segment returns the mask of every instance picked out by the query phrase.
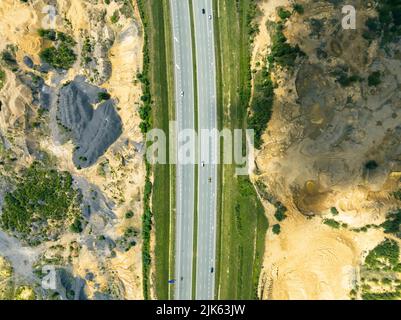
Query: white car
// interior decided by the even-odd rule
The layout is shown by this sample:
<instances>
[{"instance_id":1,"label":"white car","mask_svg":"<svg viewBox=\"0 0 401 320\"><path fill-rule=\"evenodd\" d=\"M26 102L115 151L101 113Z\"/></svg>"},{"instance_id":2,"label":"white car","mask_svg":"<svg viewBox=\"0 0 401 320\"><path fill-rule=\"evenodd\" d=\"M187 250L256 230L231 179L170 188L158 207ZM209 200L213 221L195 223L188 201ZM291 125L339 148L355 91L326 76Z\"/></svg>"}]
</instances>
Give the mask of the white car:
<instances>
[{"instance_id":1,"label":"white car","mask_svg":"<svg viewBox=\"0 0 401 320\"><path fill-rule=\"evenodd\" d=\"M201 161L201 166L204 167L205 166L205 162L203 161Z\"/></svg>"},{"instance_id":2,"label":"white car","mask_svg":"<svg viewBox=\"0 0 401 320\"><path fill-rule=\"evenodd\" d=\"M182 90L180 94L182 98L184 95L184 91L183 92Z\"/></svg>"},{"instance_id":3,"label":"white car","mask_svg":"<svg viewBox=\"0 0 401 320\"><path fill-rule=\"evenodd\" d=\"M212 19L212 15L210 15L208 17L210 21Z\"/></svg>"}]
</instances>

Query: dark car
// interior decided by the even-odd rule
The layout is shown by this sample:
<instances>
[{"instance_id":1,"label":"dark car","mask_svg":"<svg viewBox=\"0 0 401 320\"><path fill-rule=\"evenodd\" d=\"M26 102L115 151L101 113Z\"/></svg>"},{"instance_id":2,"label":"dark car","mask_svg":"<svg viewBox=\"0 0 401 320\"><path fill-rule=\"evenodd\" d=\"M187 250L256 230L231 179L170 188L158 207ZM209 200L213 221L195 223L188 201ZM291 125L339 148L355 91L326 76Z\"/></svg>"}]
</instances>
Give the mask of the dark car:
<instances>
[{"instance_id":1,"label":"dark car","mask_svg":"<svg viewBox=\"0 0 401 320\"><path fill-rule=\"evenodd\" d=\"M212 267L211 266L210 272L213 273L214 272L214 268Z\"/></svg>"},{"instance_id":2,"label":"dark car","mask_svg":"<svg viewBox=\"0 0 401 320\"><path fill-rule=\"evenodd\" d=\"M202 14L205 14L205 9L203 7L202 12Z\"/></svg>"}]
</instances>

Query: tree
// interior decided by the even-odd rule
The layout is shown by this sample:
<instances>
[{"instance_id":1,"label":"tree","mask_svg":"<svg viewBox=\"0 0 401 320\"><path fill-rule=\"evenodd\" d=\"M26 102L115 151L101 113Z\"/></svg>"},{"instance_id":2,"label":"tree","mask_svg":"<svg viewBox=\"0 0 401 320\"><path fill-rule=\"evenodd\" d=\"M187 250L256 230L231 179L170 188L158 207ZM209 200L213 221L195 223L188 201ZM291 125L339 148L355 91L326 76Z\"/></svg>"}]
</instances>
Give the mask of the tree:
<instances>
[{"instance_id":1,"label":"tree","mask_svg":"<svg viewBox=\"0 0 401 320\"><path fill-rule=\"evenodd\" d=\"M281 228L279 224L275 224L274 226L273 224L272 231L273 233L277 235L280 234L281 230Z\"/></svg>"}]
</instances>

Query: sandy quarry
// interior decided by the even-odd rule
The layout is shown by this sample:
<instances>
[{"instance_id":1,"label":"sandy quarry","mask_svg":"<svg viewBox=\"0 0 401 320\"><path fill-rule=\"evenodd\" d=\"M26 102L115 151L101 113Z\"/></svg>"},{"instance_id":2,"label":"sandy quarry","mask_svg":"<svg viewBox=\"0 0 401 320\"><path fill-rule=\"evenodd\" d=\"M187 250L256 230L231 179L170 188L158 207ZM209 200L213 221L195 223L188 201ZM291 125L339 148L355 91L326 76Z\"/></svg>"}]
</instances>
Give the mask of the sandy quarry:
<instances>
[{"instance_id":1,"label":"sandy quarry","mask_svg":"<svg viewBox=\"0 0 401 320\"><path fill-rule=\"evenodd\" d=\"M72 155L73 147L71 142L61 143L55 134L55 126L51 124L47 134L36 137L39 147L54 156L59 169L70 171L74 177L86 181L83 185L97 186L109 203L114 203L113 212L115 217L106 224L102 232L115 239L121 236L128 226L137 230L141 229L142 198L145 170L140 152L143 139L139 129L140 118L137 114L141 92L140 84L133 81L142 67L142 55L143 37L139 14L136 8L133 17L127 18L122 15L116 24L110 23L110 17L121 6L113 2L108 6L101 1L57 0L58 15L56 22L57 30L71 34L78 43L77 47L81 48L83 36L88 36L97 39L105 33L109 36L114 33L114 41L108 52L108 58L112 67L109 79L101 84L118 103L118 111L123 123L123 133L101 158L98 163L87 169L79 170L72 164ZM41 62L38 56L42 44L36 30L42 27L45 16L42 12L46 1L33 1L33 4L25 4L16 0L5 0L0 2L0 51L4 50L9 43L17 48L16 55L17 61L22 70L28 70L21 60L28 55L36 65ZM122 285L121 298L142 299L141 266L140 242L126 253L118 252L115 258L100 257L83 245L78 255L73 258L71 262L74 275L84 278L89 270L97 275L97 287L107 289L111 278ZM13 72L6 70L7 80L4 87L0 92L0 99L3 103L0 119L0 133L13 143L14 152L19 153L17 168L27 166L33 159L27 154L25 136L21 129L25 113L29 110L32 98L29 89L17 80ZM45 80L46 84L56 89L79 74L89 74L78 61L63 78L51 71ZM67 234L58 242L66 248L75 241L81 241L75 236ZM95 17L99 17L104 9L106 26L99 32ZM107 170L100 175L99 164L107 162ZM128 210L134 211L134 217L128 220L123 217ZM88 282L89 298L94 291L95 283ZM56 253L68 260L67 250L63 253ZM47 252L49 247L56 244L45 245L42 252ZM100 58L99 63L104 63Z\"/></svg>"},{"instance_id":2,"label":"sandy quarry","mask_svg":"<svg viewBox=\"0 0 401 320\"><path fill-rule=\"evenodd\" d=\"M365 233L357 233L349 230L371 224L379 224L384 221L386 212L398 205L389 194L399 188L399 135L397 127L399 123L399 94L401 70L398 60L385 58L375 41L369 46L361 35L365 17L374 14L362 1L352 1L358 8L359 17L357 24L360 28L352 33L335 32L336 26L325 28L319 40L309 35L311 31L307 20L311 18L340 18L342 13L323 1L296 1L303 4L305 9L305 15L294 14L286 24L284 33L291 44L298 44L308 57L301 65L297 65L294 72L276 69L272 76L277 85L272 119L264 136L264 145L255 158L258 174L252 178L265 184L268 191L288 208L287 219L280 223L281 233L275 236L270 228L266 238L266 249L260 281L259 294L264 299L350 299L349 294L357 282L364 255L384 239L382 230L372 229ZM267 0L260 3L259 32L254 41L252 66L256 69L264 63L270 43L270 37L266 25L266 20L277 21L276 6L288 6L289 1L277 1ZM345 88L336 83L330 75L330 70L341 64L349 64L352 71L366 78L372 71L379 70L383 72L382 84L376 88L369 88L366 83ZM322 223L324 218L331 218L330 207L336 207L339 213L335 220L347 224L347 228L334 229ZM329 45L330 62L322 62L316 55L316 49L323 41ZM379 163L379 169L371 174L362 168L365 162L374 158ZM278 223L274 217L275 208L262 198L271 225Z\"/></svg>"}]
</instances>

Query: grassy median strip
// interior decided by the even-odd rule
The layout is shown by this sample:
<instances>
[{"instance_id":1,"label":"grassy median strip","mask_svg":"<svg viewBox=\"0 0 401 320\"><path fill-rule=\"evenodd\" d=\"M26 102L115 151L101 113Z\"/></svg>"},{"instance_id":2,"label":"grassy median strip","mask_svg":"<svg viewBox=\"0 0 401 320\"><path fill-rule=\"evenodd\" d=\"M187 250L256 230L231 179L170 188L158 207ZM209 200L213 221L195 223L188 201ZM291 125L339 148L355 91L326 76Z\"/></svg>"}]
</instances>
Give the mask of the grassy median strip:
<instances>
[{"instance_id":1,"label":"grassy median strip","mask_svg":"<svg viewBox=\"0 0 401 320\"><path fill-rule=\"evenodd\" d=\"M194 300L196 296L196 277L197 249L198 227L198 175L199 165L195 163L195 189L194 193L195 197L194 204L195 202L194 213L194 231L193 254L193 258L192 281L192 296ZM193 63L194 87L194 113L195 111L194 123L195 131L198 132L198 105L197 82L197 75L196 52L195 31L193 9L193 0L189 0L190 17L191 27L192 56Z\"/></svg>"},{"instance_id":2,"label":"grassy median strip","mask_svg":"<svg viewBox=\"0 0 401 320\"><path fill-rule=\"evenodd\" d=\"M216 67L216 92L217 114L217 122L218 130L221 130L223 127L223 119L222 96L223 89L222 84L221 63L221 53L219 35L218 3L217 1L213 1L214 32L215 45ZM216 246L215 279L215 286L214 290L215 294L215 299L219 298L218 297L218 293L220 274L220 258L219 260L220 253L221 229L220 219L222 210L222 183L223 171L221 167L222 166L218 166L217 181L216 218ZM224 152L220 151L220 163L222 163L223 157L223 153Z\"/></svg>"},{"instance_id":3,"label":"grassy median strip","mask_svg":"<svg viewBox=\"0 0 401 320\"><path fill-rule=\"evenodd\" d=\"M167 87L168 85L168 117L170 121L174 121L176 119L175 112L174 93L175 95L174 72L174 65L173 45L172 26L169 2L168 0L163 0L164 18L164 25L166 61ZM170 160L169 169L169 213L169 244L168 279L173 279L175 276L175 229L176 217L175 213L176 199L176 167ZM159 296L170 300L174 298L174 286L172 285L168 286L166 282L160 284L163 294ZM168 296L165 295L167 289ZM161 189L160 192L164 192ZM154 201L157 201L156 197ZM166 286L169 288L165 289Z\"/></svg>"},{"instance_id":4,"label":"grassy median strip","mask_svg":"<svg viewBox=\"0 0 401 320\"><path fill-rule=\"evenodd\" d=\"M150 127L162 129L167 133L169 128L169 104L167 70L166 43L164 17L164 7L167 0L157 1L136 0L138 5L145 30L144 55L144 66L141 80L144 88L144 106L140 110L143 121L141 128L145 134ZM155 229L155 275L153 279L157 299L168 299L168 289L170 254L170 166L158 164L151 167L147 163L147 175L144 195L143 236L143 291L145 300L150 298L150 266L151 262L150 249L150 233L152 225L152 216ZM153 170L153 189L149 180ZM145 109L147 101L150 109ZM150 199L152 203L152 212L150 208Z\"/></svg>"},{"instance_id":5,"label":"grassy median strip","mask_svg":"<svg viewBox=\"0 0 401 320\"><path fill-rule=\"evenodd\" d=\"M235 165L223 165L222 172L222 194L221 211L219 225L220 232L218 254L219 252L218 277L218 299L252 299L257 298L257 287L264 250L264 240L268 224L263 208L256 194L254 187L247 176L235 176ZM222 125L227 128L246 128L247 118L247 110L251 92L250 53L250 41L253 30L250 25L251 15L254 9L255 1L249 0L238 1L234 3L230 0L215 0L218 12L218 41L220 73L218 83L222 89L221 93L220 106L222 114Z\"/></svg>"}]
</instances>

